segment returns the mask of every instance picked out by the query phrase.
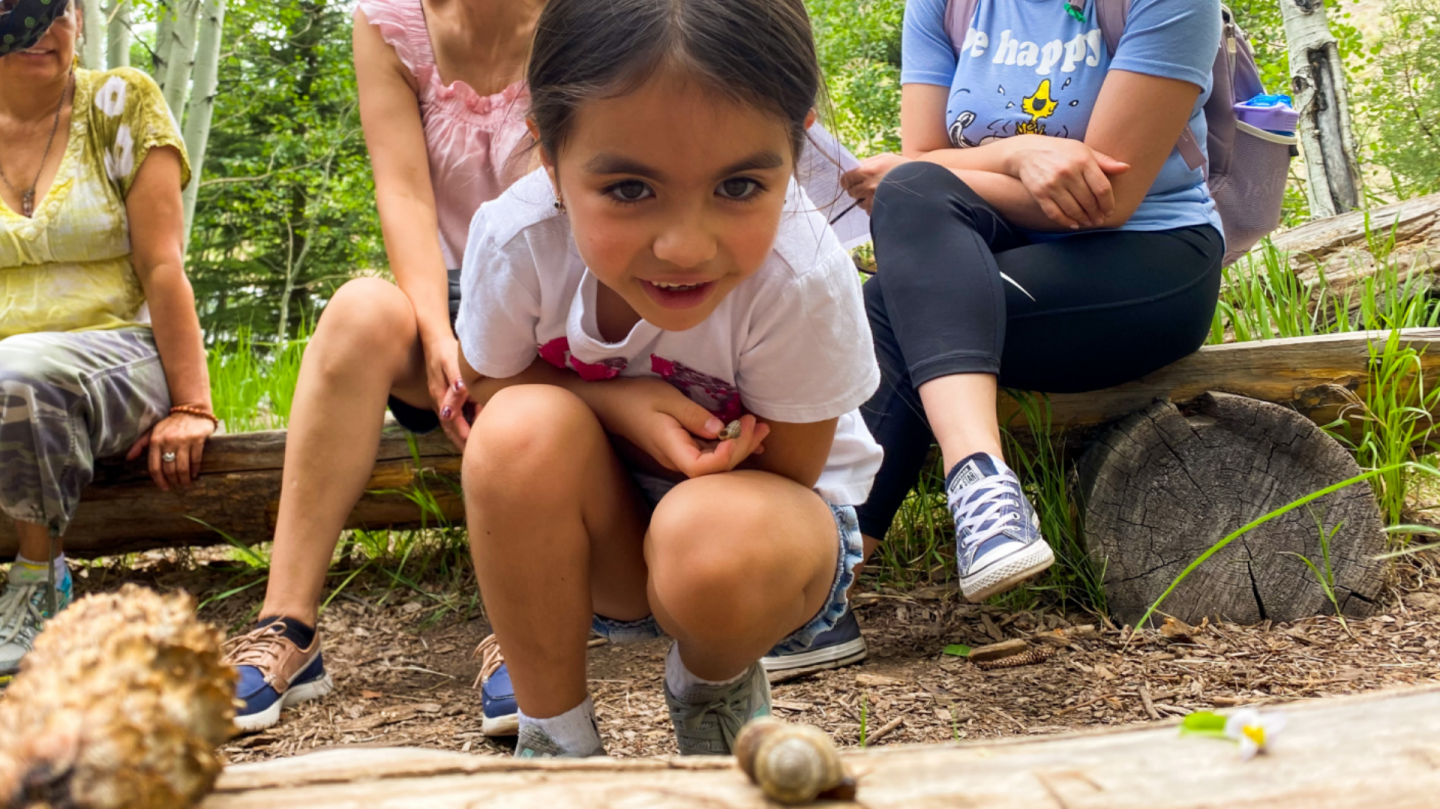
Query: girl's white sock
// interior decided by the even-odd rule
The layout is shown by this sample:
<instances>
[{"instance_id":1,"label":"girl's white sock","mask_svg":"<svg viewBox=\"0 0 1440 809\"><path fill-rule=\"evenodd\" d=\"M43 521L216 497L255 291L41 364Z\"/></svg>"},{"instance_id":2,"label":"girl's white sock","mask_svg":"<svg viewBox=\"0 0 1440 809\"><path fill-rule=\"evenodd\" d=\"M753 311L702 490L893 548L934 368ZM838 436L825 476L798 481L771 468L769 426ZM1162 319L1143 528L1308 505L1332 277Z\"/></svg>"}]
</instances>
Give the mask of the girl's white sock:
<instances>
[{"instance_id":1,"label":"girl's white sock","mask_svg":"<svg viewBox=\"0 0 1440 809\"><path fill-rule=\"evenodd\" d=\"M671 694L679 698L690 688L696 686L706 686L727 685L735 682L748 673L747 669L734 677L723 681L712 681L701 678L689 671L685 666L680 656L678 643L673 643L666 659L665 672L666 684Z\"/></svg>"},{"instance_id":2,"label":"girl's white sock","mask_svg":"<svg viewBox=\"0 0 1440 809\"><path fill-rule=\"evenodd\" d=\"M604 755L603 745L598 732L592 699L588 696L579 705L557 716L548 718L537 718L528 716L522 711L518 711L522 742L525 737L525 728L529 726L539 730L561 749L563 755L576 757Z\"/></svg>"}]
</instances>

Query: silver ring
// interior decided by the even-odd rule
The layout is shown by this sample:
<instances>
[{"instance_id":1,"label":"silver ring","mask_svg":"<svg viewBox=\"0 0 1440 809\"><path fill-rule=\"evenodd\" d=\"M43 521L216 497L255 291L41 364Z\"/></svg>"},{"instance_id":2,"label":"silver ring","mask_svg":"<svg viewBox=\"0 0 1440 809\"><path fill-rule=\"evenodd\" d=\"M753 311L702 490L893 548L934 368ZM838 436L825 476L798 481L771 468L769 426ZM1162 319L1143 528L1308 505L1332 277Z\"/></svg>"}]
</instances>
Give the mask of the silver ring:
<instances>
[{"instance_id":1,"label":"silver ring","mask_svg":"<svg viewBox=\"0 0 1440 809\"><path fill-rule=\"evenodd\" d=\"M166 452L161 455L162 462L168 464L177 462L177 454L174 452Z\"/></svg>"}]
</instances>

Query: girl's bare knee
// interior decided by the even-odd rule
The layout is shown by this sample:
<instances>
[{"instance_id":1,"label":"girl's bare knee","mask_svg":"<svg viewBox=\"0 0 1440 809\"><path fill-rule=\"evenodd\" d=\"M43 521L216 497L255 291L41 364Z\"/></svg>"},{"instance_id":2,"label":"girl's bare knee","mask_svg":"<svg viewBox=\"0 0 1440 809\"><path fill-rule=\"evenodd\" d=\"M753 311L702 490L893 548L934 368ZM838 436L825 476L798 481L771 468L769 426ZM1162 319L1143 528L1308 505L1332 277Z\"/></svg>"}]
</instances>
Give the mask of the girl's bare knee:
<instances>
[{"instance_id":1,"label":"girl's bare knee","mask_svg":"<svg viewBox=\"0 0 1440 809\"><path fill-rule=\"evenodd\" d=\"M584 464L577 463L591 443L603 439L604 434L592 412L578 397L561 388L547 385L518 385L497 392L477 415L466 446L463 472L468 490L470 481L533 486L536 496L550 490Z\"/></svg>"}]
</instances>

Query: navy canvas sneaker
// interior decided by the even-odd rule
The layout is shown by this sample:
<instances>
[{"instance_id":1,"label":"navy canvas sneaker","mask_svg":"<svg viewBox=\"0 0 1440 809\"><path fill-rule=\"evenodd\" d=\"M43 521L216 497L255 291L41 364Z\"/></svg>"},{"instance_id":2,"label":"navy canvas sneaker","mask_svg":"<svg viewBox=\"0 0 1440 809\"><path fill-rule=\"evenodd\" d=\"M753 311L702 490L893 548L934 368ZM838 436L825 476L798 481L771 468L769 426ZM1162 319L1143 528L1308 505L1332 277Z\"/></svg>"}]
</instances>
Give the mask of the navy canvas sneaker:
<instances>
[{"instance_id":1,"label":"navy canvas sneaker","mask_svg":"<svg viewBox=\"0 0 1440 809\"><path fill-rule=\"evenodd\" d=\"M236 667L239 677L237 696L245 705L236 711L235 724L242 731L253 731L274 726L284 708L329 694L334 688L333 680L324 669L319 633L315 632L307 648L300 648L292 638L286 636L286 622L282 619L259 626L250 632L227 641L225 663Z\"/></svg>"},{"instance_id":2,"label":"navy canvas sneaker","mask_svg":"<svg viewBox=\"0 0 1440 809\"><path fill-rule=\"evenodd\" d=\"M481 689L482 711L482 733L489 737L515 737L519 732L518 708L510 676L496 637L492 634L486 637L475 650L474 656L481 658L482 664L475 685Z\"/></svg>"},{"instance_id":3,"label":"navy canvas sneaker","mask_svg":"<svg viewBox=\"0 0 1440 809\"><path fill-rule=\"evenodd\" d=\"M956 547L961 589L967 600L977 603L1005 591L1047 569L1054 561L1053 552L1040 534L1038 517L1024 494L1017 476L1002 460L983 452L966 457L950 471L946 482L949 505L956 525Z\"/></svg>"},{"instance_id":4,"label":"navy canvas sneaker","mask_svg":"<svg viewBox=\"0 0 1440 809\"><path fill-rule=\"evenodd\" d=\"M864 660L867 655L867 648L857 620L852 610L848 609L835 627L817 636L809 648L788 654L772 654L761 659L761 665L768 674L799 669L833 669L855 664Z\"/></svg>"}]
</instances>

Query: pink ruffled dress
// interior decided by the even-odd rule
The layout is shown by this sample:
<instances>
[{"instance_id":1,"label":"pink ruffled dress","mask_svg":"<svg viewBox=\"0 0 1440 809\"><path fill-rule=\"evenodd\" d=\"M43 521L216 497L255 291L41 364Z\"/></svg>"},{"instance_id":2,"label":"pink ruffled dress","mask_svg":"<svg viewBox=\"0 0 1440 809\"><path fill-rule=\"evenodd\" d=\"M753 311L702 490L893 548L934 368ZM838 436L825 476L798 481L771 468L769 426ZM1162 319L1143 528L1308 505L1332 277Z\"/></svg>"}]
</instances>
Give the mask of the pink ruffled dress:
<instances>
[{"instance_id":1,"label":"pink ruffled dress","mask_svg":"<svg viewBox=\"0 0 1440 809\"><path fill-rule=\"evenodd\" d=\"M461 80L445 86L437 67L421 0L359 0L358 7L414 76L419 90L419 101L438 218L440 243L447 268L460 268L470 221L479 205L497 197L524 173L529 161L524 154L515 155L516 147L528 141L525 121L530 96L524 82L517 82L496 95L482 96Z\"/></svg>"}]
</instances>

